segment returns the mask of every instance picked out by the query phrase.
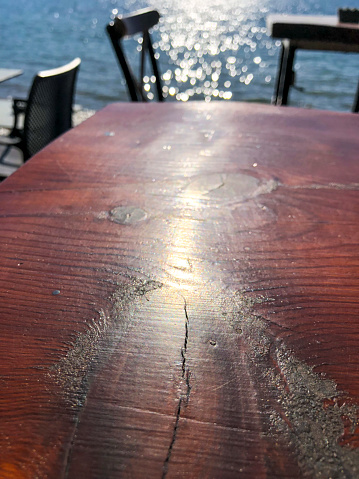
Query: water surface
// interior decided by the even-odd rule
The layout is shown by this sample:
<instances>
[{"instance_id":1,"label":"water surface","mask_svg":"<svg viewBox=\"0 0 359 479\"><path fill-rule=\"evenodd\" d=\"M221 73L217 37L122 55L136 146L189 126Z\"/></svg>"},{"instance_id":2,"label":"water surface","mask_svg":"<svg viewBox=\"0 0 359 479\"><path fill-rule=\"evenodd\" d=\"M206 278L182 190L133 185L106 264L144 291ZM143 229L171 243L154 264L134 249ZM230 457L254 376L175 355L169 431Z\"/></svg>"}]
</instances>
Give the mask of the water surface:
<instances>
[{"instance_id":1,"label":"water surface","mask_svg":"<svg viewBox=\"0 0 359 479\"><path fill-rule=\"evenodd\" d=\"M161 22L153 33L154 42L164 83L167 100L180 101L198 100L211 101L243 101L269 103L273 94L280 42L268 37L265 20L269 13L316 14L335 15L338 7L343 5L340 0L190 0L157 0L61 0L18 0L14 2L0 0L0 29L1 43L0 66L24 69L24 75L0 85L0 98L9 95L26 96L32 78L37 71L58 66L80 55L82 61L77 88L77 102L87 108L99 109L108 103L128 100L124 82L105 31L105 26L111 18L113 11L124 14L145 7L157 8L162 15ZM295 64L297 89L292 89L290 101L292 105L343 111L350 110L358 81L359 55L300 51ZM141 47L137 39L127 41L126 49L132 55ZM154 87L149 76L147 89L150 97ZM359 8L359 0L353 0L349 6Z\"/></svg>"}]
</instances>

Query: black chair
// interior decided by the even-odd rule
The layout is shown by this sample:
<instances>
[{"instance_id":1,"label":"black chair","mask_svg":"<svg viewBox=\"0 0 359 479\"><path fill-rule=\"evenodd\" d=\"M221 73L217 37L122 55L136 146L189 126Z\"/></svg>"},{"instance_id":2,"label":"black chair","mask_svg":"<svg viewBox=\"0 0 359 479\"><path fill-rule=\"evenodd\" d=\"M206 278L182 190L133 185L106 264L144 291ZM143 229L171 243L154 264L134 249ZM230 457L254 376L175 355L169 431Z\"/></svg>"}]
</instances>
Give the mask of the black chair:
<instances>
[{"instance_id":1,"label":"black chair","mask_svg":"<svg viewBox=\"0 0 359 479\"><path fill-rule=\"evenodd\" d=\"M13 99L14 125L8 137L0 136L0 144L7 147L1 158L5 157L9 148L16 147L22 151L24 162L56 138L72 127L72 108L77 74L81 61L79 57L66 65L55 69L39 72L35 77L27 100ZM24 114L23 128L19 127L20 114Z\"/></svg>"},{"instance_id":2,"label":"black chair","mask_svg":"<svg viewBox=\"0 0 359 479\"><path fill-rule=\"evenodd\" d=\"M156 10L145 9L135 12L128 16L118 16L107 25L106 29L111 41L120 66L123 71L127 85L129 94L132 101L148 101L144 89L144 85L143 81L145 70L146 54L148 54L151 62L152 70L156 80L157 101L163 101L162 87L161 80L149 32L149 29L158 23L160 16ZM122 47L123 38L142 33L143 40L142 45L140 71L140 79L138 80L134 74L128 62Z\"/></svg>"}]
</instances>

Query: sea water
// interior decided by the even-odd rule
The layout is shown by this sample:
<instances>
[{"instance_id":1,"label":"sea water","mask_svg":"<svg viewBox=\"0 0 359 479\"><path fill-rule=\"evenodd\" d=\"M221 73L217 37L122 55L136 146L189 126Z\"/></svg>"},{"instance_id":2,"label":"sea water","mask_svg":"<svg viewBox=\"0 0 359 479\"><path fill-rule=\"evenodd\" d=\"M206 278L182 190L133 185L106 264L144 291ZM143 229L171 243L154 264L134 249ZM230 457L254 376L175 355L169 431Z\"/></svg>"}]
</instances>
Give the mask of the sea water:
<instances>
[{"instance_id":1,"label":"sea water","mask_svg":"<svg viewBox=\"0 0 359 479\"><path fill-rule=\"evenodd\" d=\"M15 96L26 96L33 77L37 71L53 68L66 63L78 55L82 60L77 85L76 102L86 108L99 109L111 102L128 100L125 83L105 30L106 25L116 13L125 14L146 7L156 8L161 14L160 24L153 30L153 39L164 83L165 101L238 101L270 103L274 88L281 41L269 38L266 27L266 17L272 13L320 15L336 15L338 7L359 8L359 0L344 5L340 0L98 0L0 0L0 67L21 68L24 75L0 84L0 97ZM350 110L358 82L359 54L299 51L295 61L296 83L290 94L290 105L342 111ZM126 51L133 58L141 47L140 40L136 38L126 41ZM154 89L149 75L146 88L150 97Z\"/></svg>"}]
</instances>

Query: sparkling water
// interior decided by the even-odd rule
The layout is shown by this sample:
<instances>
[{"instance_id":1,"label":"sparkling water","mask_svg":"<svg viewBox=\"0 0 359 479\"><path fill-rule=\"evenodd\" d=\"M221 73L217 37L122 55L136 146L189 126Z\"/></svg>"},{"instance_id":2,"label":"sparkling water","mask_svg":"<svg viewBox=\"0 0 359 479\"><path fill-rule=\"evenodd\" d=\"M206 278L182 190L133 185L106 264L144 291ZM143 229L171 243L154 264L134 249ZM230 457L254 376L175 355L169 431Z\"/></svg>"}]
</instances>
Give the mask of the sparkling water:
<instances>
[{"instance_id":1,"label":"sparkling water","mask_svg":"<svg viewBox=\"0 0 359 479\"><path fill-rule=\"evenodd\" d=\"M140 0L17 0L0 0L0 30L1 44L0 67L21 68L25 74L0 85L0 97L13 96L26 96L33 77L37 71L59 66L80 55L82 61L77 86L76 102L87 108L98 109L111 102L128 100L125 83L104 28L114 13L124 14L146 7L156 8L161 14L161 21L152 34L163 80L166 101L240 101L269 103L273 93L280 49L280 41L269 38L266 28L266 17L271 13L335 15L339 6L359 8L359 0L353 0L350 5L344 5L337 0L162 0L145 2ZM290 105L343 111L350 110L358 82L359 54L298 51L296 58L296 87L290 93ZM133 57L141 47L139 38L126 41L126 51ZM149 75L146 88L150 98L154 88Z\"/></svg>"}]
</instances>

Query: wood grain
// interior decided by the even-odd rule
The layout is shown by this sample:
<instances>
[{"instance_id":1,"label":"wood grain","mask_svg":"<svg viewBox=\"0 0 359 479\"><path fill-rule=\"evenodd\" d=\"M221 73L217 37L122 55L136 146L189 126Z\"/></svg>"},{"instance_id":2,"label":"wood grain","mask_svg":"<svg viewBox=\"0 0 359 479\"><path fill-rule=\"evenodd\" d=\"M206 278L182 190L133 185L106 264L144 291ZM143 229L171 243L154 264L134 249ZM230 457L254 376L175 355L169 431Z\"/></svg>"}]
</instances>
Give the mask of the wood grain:
<instances>
[{"instance_id":1,"label":"wood grain","mask_svg":"<svg viewBox=\"0 0 359 479\"><path fill-rule=\"evenodd\" d=\"M239 478L356 477L359 466L358 406L359 402L358 305L358 214L359 208L358 115L234 103L203 104L112 104L44 149L0 186L0 299L0 418L0 478L174 478L178 477Z\"/></svg>"}]
</instances>

